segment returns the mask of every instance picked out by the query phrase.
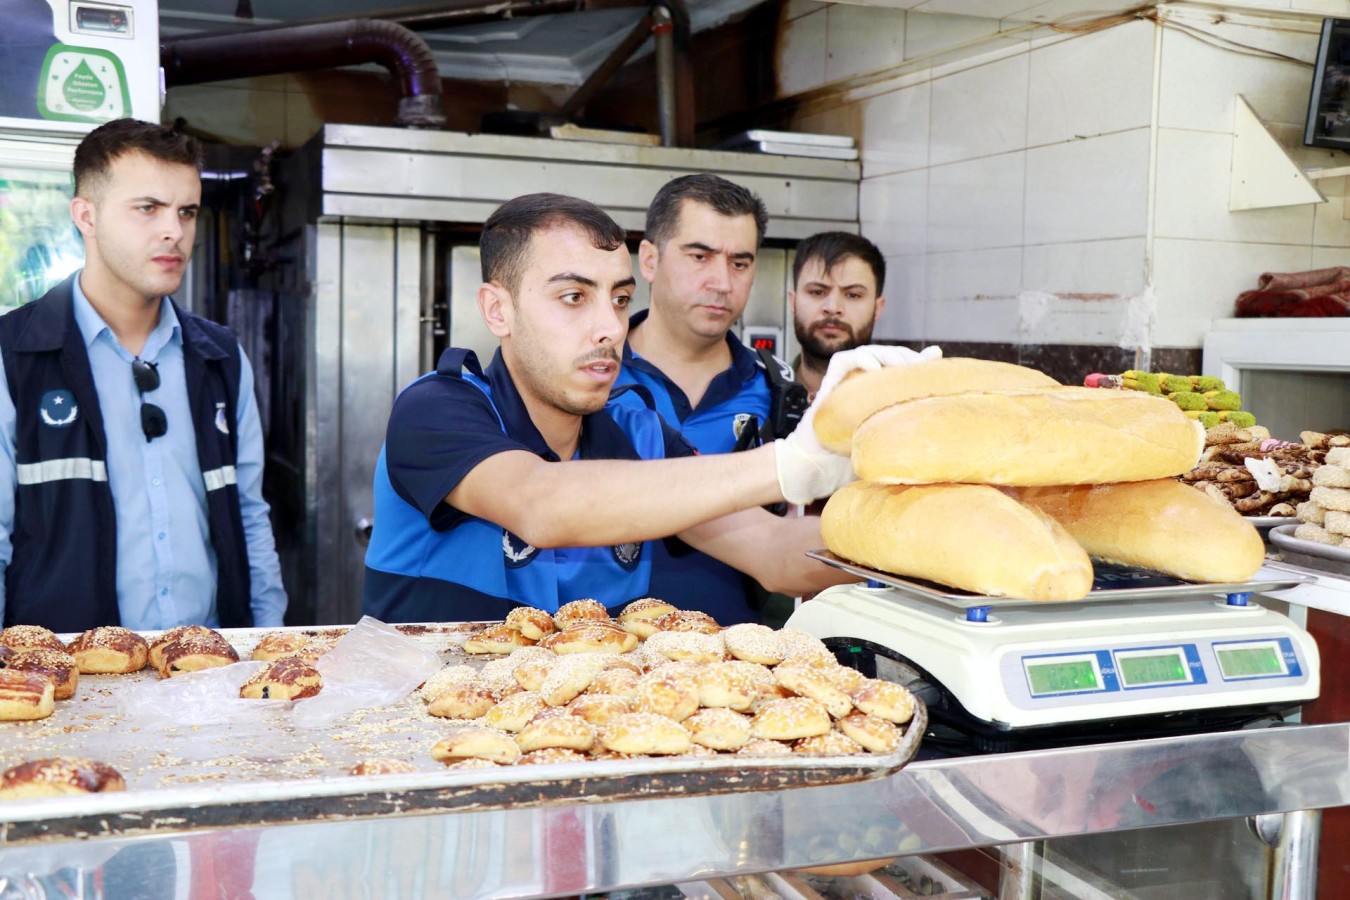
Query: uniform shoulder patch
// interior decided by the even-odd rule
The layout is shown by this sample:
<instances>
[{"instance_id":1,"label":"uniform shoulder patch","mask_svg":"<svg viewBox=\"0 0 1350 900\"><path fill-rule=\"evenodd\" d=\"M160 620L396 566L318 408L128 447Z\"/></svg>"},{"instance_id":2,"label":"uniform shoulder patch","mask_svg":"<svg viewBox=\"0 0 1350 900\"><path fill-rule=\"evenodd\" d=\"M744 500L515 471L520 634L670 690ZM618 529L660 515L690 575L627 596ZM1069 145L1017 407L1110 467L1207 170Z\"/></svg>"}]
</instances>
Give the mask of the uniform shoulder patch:
<instances>
[{"instance_id":1,"label":"uniform shoulder patch","mask_svg":"<svg viewBox=\"0 0 1350 900\"><path fill-rule=\"evenodd\" d=\"M520 568L531 562L539 554L539 549L527 543L507 530L503 529L502 545L504 560L508 568Z\"/></svg>"}]
</instances>

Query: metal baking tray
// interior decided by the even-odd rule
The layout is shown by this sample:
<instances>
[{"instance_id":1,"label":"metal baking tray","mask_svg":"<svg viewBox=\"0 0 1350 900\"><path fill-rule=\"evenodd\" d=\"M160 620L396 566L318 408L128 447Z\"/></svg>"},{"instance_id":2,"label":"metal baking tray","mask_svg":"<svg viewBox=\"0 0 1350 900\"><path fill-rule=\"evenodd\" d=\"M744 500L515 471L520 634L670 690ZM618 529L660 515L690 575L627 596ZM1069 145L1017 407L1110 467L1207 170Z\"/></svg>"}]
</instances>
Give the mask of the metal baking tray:
<instances>
[{"instance_id":1,"label":"metal baking tray","mask_svg":"<svg viewBox=\"0 0 1350 900\"><path fill-rule=\"evenodd\" d=\"M1297 520L1292 516L1243 516L1244 520L1263 532L1273 528L1293 522L1297 525Z\"/></svg>"},{"instance_id":2,"label":"metal baking tray","mask_svg":"<svg viewBox=\"0 0 1350 900\"><path fill-rule=\"evenodd\" d=\"M1270 533L1270 541L1280 550L1281 556L1287 563L1350 577L1350 549L1299 539L1294 536L1299 522L1275 527Z\"/></svg>"},{"instance_id":3,"label":"metal baking tray","mask_svg":"<svg viewBox=\"0 0 1350 900\"><path fill-rule=\"evenodd\" d=\"M118 714L116 696L127 684L159 678L151 671L127 675L82 675L75 698L57 703L54 715L41 721L0 723L0 768L51 755L88 756L113 765L127 780L126 792L4 802L0 842L145 834L199 828L308 822L382 815L476 810L635 797L652 798L823 785L883 777L911 760L927 725L927 711L920 702L898 749L890 754L760 757L737 756L646 758L498 767L494 769L448 770L429 756L430 747L456 723L430 716L416 692L390 707L358 710L323 728L303 729L291 723L282 709L260 710L257 723L165 727L133 723ZM405 634L434 646L446 664L487 662L462 652L463 625L399 626ZM353 763L373 756L403 759L418 767L415 773L374 776L346 775ZM274 629L222 630L245 660L260 637ZM283 629L311 633L343 633L346 629Z\"/></svg>"},{"instance_id":4,"label":"metal baking tray","mask_svg":"<svg viewBox=\"0 0 1350 900\"><path fill-rule=\"evenodd\" d=\"M980 607L1004 607L1058 603L1089 603L1211 595L1266 592L1280 590L1315 580L1312 576L1289 573L1281 578L1230 584L1188 582L1156 571L1093 560L1094 582L1090 595L1079 600L1057 601L979 595L929 581L882 572L860 566L825 549L807 552L808 556L847 572L918 597L937 601L957 609Z\"/></svg>"}]
</instances>

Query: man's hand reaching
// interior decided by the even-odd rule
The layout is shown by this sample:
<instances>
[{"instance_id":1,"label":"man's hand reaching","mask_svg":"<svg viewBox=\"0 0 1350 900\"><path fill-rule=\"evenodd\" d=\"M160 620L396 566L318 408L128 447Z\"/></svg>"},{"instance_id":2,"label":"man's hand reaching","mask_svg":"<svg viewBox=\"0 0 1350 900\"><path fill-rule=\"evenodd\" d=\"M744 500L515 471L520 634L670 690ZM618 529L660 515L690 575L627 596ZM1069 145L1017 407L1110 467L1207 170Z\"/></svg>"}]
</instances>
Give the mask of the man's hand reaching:
<instances>
[{"instance_id":1,"label":"man's hand reaching","mask_svg":"<svg viewBox=\"0 0 1350 900\"><path fill-rule=\"evenodd\" d=\"M865 345L846 351L841 351L833 355L814 400L791 435L774 442L777 476L784 498L791 503L804 504L816 499L826 497L856 479L850 459L827 450L820 444L814 429L815 412L845 376L856 370L872 371L884 366L905 365L941 358L940 347L931 346L920 352L897 346L881 345Z\"/></svg>"}]
</instances>

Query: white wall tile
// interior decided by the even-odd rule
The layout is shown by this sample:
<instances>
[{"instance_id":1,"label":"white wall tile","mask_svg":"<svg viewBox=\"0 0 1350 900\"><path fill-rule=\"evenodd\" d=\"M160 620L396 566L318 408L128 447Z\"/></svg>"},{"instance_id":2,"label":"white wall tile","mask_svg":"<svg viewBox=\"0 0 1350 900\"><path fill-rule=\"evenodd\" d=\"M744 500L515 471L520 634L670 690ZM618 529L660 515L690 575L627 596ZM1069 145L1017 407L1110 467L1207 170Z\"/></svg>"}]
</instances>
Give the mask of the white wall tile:
<instances>
[{"instance_id":1,"label":"white wall tile","mask_svg":"<svg viewBox=\"0 0 1350 900\"><path fill-rule=\"evenodd\" d=\"M1018 302L1014 297L989 297L930 304L927 312L925 342L940 344L947 341L1000 342L1015 343L1018 339Z\"/></svg>"},{"instance_id":2,"label":"white wall tile","mask_svg":"<svg viewBox=\"0 0 1350 900\"><path fill-rule=\"evenodd\" d=\"M906 255L926 252L928 229L928 169L862 180L859 192L861 233L877 244L883 255Z\"/></svg>"},{"instance_id":3,"label":"white wall tile","mask_svg":"<svg viewBox=\"0 0 1350 900\"><path fill-rule=\"evenodd\" d=\"M1350 266L1350 252L1344 248L1334 247L1313 247L1312 258L1309 268L1314 269L1336 266Z\"/></svg>"},{"instance_id":4,"label":"white wall tile","mask_svg":"<svg viewBox=\"0 0 1350 900\"><path fill-rule=\"evenodd\" d=\"M924 340L926 333L926 310L928 302L927 275L927 257L921 253L913 255L888 257L884 294L888 301L873 335L877 340Z\"/></svg>"},{"instance_id":5,"label":"white wall tile","mask_svg":"<svg viewBox=\"0 0 1350 900\"><path fill-rule=\"evenodd\" d=\"M1025 152L1019 152L929 168L929 192L927 196L927 248L932 251L978 250L990 247L1022 247L1022 188L1026 173Z\"/></svg>"},{"instance_id":6,"label":"white wall tile","mask_svg":"<svg viewBox=\"0 0 1350 900\"><path fill-rule=\"evenodd\" d=\"M783 23L780 30L777 66L779 96L786 96L820 87L825 83L827 47L827 9L823 9Z\"/></svg>"},{"instance_id":7,"label":"white wall tile","mask_svg":"<svg viewBox=\"0 0 1350 900\"><path fill-rule=\"evenodd\" d=\"M928 300L933 307L956 301L1017 297L1021 281L1021 252L1019 247L929 254L927 268Z\"/></svg>"},{"instance_id":8,"label":"white wall tile","mask_svg":"<svg viewBox=\"0 0 1350 900\"><path fill-rule=\"evenodd\" d=\"M1182 240L1160 238L1154 241L1153 256L1154 287L1158 300L1158 314L1153 346L1199 347L1214 318L1232 318L1237 294L1255 288L1257 277L1264 272L1296 272L1313 268L1311 249L1306 246Z\"/></svg>"},{"instance_id":9,"label":"white wall tile","mask_svg":"<svg viewBox=\"0 0 1350 900\"><path fill-rule=\"evenodd\" d=\"M932 84L930 151L930 160L933 165L994 155L1023 148L1026 144L1027 87L1028 59L1023 54L936 79Z\"/></svg>"},{"instance_id":10,"label":"white wall tile","mask_svg":"<svg viewBox=\"0 0 1350 900\"><path fill-rule=\"evenodd\" d=\"M906 32L905 56L907 60L937 55L954 47L978 41L998 33L998 22L994 19L982 17L938 15L931 15L915 12L908 16Z\"/></svg>"},{"instance_id":11,"label":"white wall tile","mask_svg":"<svg viewBox=\"0 0 1350 900\"><path fill-rule=\"evenodd\" d=\"M1153 25L1141 21L1084 35L1032 51L1029 63L1028 145L1036 146L1149 126L1152 106Z\"/></svg>"},{"instance_id":12,"label":"white wall tile","mask_svg":"<svg viewBox=\"0 0 1350 900\"><path fill-rule=\"evenodd\" d=\"M1118 345L1125 332L1127 312L1130 302L1130 298L1100 299L1076 299L1054 298L1034 316L1020 309L1016 342L1022 344L1046 344L1053 343Z\"/></svg>"},{"instance_id":13,"label":"white wall tile","mask_svg":"<svg viewBox=\"0 0 1350 900\"><path fill-rule=\"evenodd\" d=\"M1305 120L1311 76L1308 67L1296 63L1241 54L1206 43L1175 28L1164 28L1162 44L1159 127L1199 130L1231 134L1233 129L1235 96L1241 93L1262 120L1300 124ZM1298 58L1313 59L1317 36L1298 34L1299 43L1304 47ZM1235 36L1251 39L1250 33Z\"/></svg>"},{"instance_id":14,"label":"white wall tile","mask_svg":"<svg viewBox=\"0 0 1350 900\"><path fill-rule=\"evenodd\" d=\"M836 4L827 9L827 48L826 81L833 82L864 73L886 69L900 64L904 59L906 15L904 11L871 6Z\"/></svg>"},{"instance_id":15,"label":"white wall tile","mask_svg":"<svg viewBox=\"0 0 1350 900\"><path fill-rule=\"evenodd\" d=\"M1020 247L1023 242L1023 200L1025 173L1025 152L1020 151L971 161L936 167L929 170L928 212L928 250L940 252L1001 247Z\"/></svg>"},{"instance_id":16,"label":"white wall tile","mask_svg":"<svg viewBox=\"0 0 1350 900\"><path fill-rule=\"evenodd\" d=\"M861 104L862 134L860 145L863 177L868 178L889 173L920 168L928 164L929 122L931 90L929 84L925 83L869 98Z\"/></svg>"},{"instance_id":17,"label":"white wall tile","mask_svg":"<svg viewBox=\"0 0 1350 900\"><path fill-rule=\"evenodd\" d=\"M1350 248L1350 220L1344 219L1344 212L1347 208L1345 194L1350 178L1340 177L1329 179L1319 180L1316 184L1328 198L1328 202L1314 205L1314 230L1313 245L1318 248Z\"/></svg>"},{"instance_id":18,"label":"white wall tile","mask_svg":"<svg viewBox=\"0 0 1350 900\"><path fill-rule=\"evenodd\" d=\"M1155 233L1158 237L1284 244L1310 244L1313 236L1313 204L1287 207L1230 212L1228 208L1232 145L1232 135L1161 128L1158 138Z\"/></svg>"},{"instance_id":19,"label":"white wall tile","mask_svg":"<svg viewBox=\"0 0 1350 900\"><path fill-rule=\"evenodd\" d=\"M1147 232L1149 133L1147 128L1027 150L1025 242L1035 244L1141 236Z\"/></svg>"},{"instance_id":20,"label":"white wall tile","mask_svg":"<svg viewBox=\"0 0 1350 900\"><path fill-rule=\"evenodd\" d=\"M1128 297L1142 293L1146 282L1147 250L1145 237L1127 239L1035 245L1024 247L1021 289L1062 294L1101 295Z\"/></svg>"}]
</instances>

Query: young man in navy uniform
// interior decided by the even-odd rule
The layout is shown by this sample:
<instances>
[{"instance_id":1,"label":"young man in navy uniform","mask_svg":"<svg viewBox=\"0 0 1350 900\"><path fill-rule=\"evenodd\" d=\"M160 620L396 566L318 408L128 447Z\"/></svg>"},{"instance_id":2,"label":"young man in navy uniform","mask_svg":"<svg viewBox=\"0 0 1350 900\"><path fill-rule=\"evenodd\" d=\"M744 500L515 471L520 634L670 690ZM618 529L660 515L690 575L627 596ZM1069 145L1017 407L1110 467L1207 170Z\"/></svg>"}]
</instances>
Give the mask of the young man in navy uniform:
<instances>
[{"instance_id":1,"label":"young man in navy uniform","mask_svg":"<svg viewBox=\"0 0 1350 900\"><path fill-rule=\"evenodd\" d=\"M263 445L250 364L230 331L178 307L168 295L179 287L191 253L200 201L200 150L195 140L166 127L122 118L94 129L75 150L72 215L85 243L86 266L39 299L0 318L3 375L0 393L0 562L4 624L38 624L66 633L114 623L134 629L159 629L190 623L229 627L281 625L286 604L266 503L262 500Z\"/></svg>"},{"instance_id":2,"label":"young man in navy uniform","mask_svg":"<svg viewBox=\"0 0 1350 900\"><path fill-rule=\"evenodd\" d=\"M618 384L642 385L655 398L656 409L703 454L733 452L782 435L771 434L772 378L791 381L790 369L772 359L773 371L730 332L747 305L768 216L763 202L748 189L713 174L694 174L673 179L660 189L648 208L645 235L639 249L639 267L651 290L649 310L633 315ZM706 588L693 605L727 624L759 619L750 601L756 591L741 572L673 540L657 546L654 592L674 592L691 579Z\"/></svg>"},{"instance_id":3,"label":"young man in navy uniform","mask_svg":"<svg viewBox=\"0 0 1350 900\"><path fill-rule=\"evenodd\" d=\"M484 282L477 297L481 314L501 346L486 369L467 350L447 349L435 370L412 384L396 399L375 476L375 524L366 559L363 612L388 621L491 620L524 603L551 611L572 600L591 596L613 609L642 596L657 595L678 606L692 606L707 587L692 579L677 592L657 594L652 581L654 541L674 534L702 552L783 590L812 590L854 579L804 556L804 551L821 545L816 520L777 518L758 507L787 499L795 503L827 495L852 479L850 461L822 450L809 426L793 437L741 453L697 457L687 441L644 403L610 402L610 392L618 375L634 281L622 230L601 210L588 202L552 194L534 194L508 201L487 219L480 242Z\"/></svg>"}]
</instances>

